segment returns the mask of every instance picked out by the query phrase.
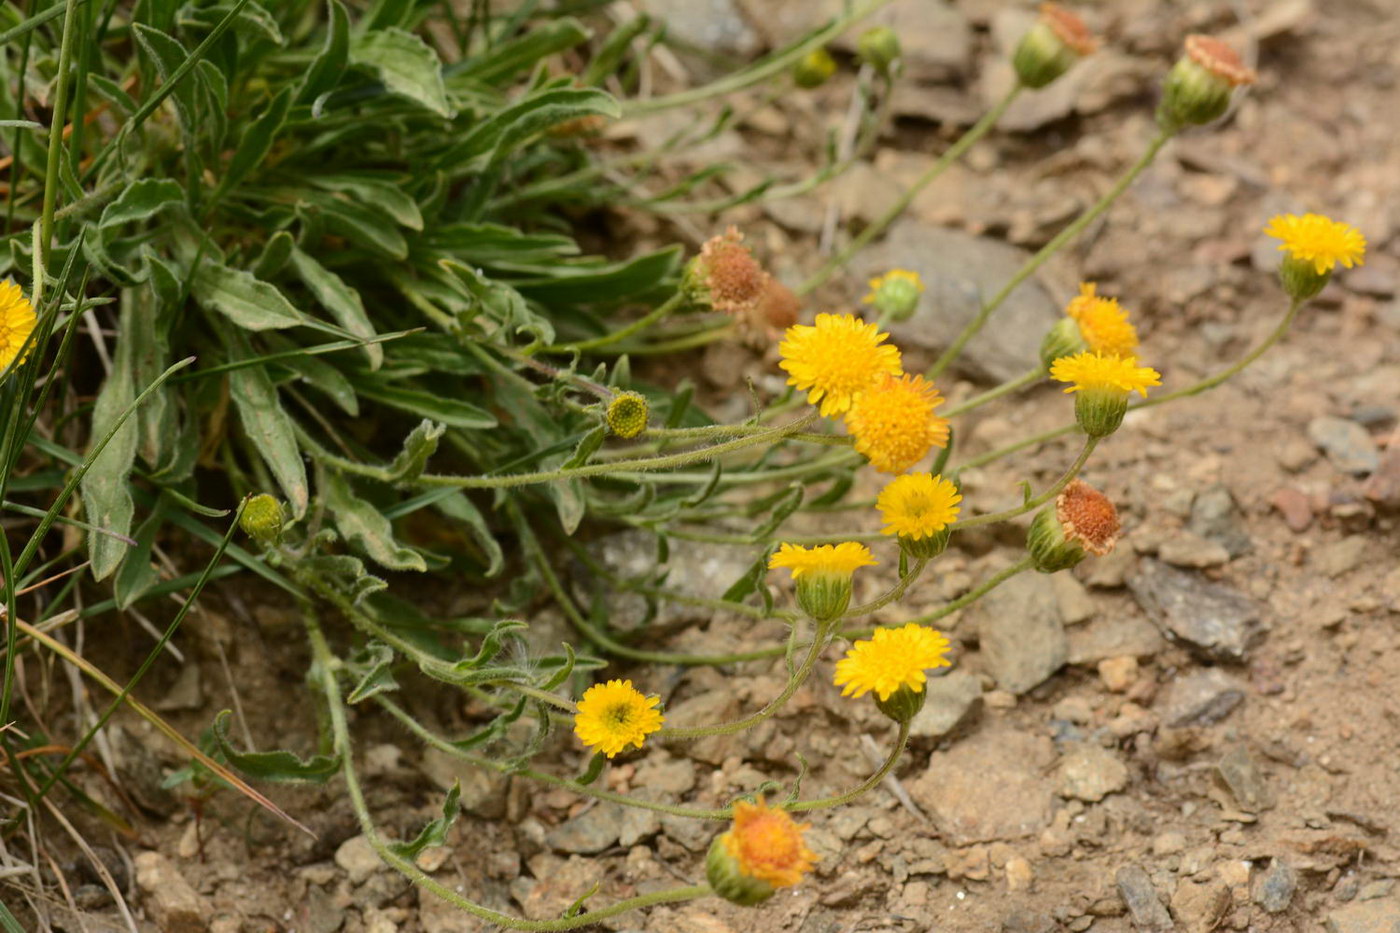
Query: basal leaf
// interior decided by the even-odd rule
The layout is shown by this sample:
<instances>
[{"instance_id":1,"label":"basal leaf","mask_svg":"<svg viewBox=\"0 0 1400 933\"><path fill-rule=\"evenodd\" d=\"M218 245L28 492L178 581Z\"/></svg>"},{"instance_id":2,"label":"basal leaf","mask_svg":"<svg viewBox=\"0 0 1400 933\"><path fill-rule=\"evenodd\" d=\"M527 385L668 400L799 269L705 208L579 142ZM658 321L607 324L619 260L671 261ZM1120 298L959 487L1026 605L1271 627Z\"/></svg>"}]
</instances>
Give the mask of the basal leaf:
<instances>
[{"instance_id":1,"label":"basal leaf","mask_svg":"<svg viewBox=\"0 0 1400 933\"><path fill-rule=\"evenodd\" d=\"M420 417L442 422L451 427L470 429L483 429L495 427L498 420L488 412L468 402L381 382L363 380L357 387L362 397L411 413Z\"/></svg>"},{"instance_id":2,"label":"basal leaf","mask_svg":"<svg viewBox=\"0 0 1400 933\"><path fill-rule=\"evenodd\" d=\"M265 107L262 113L250 123L241 135L238 144L219 184L219 193L226 192L234 188L263 162L286 122L291 104L291 89L285 86Z\"/></svg>"},{"instance_id":3,"label":"basal leaf","mask_svg":"<svg viewBox=\"0 0 1400 933\"><path fill-rule=\"evenodd\" d=\"M400 544L394 538L391 522L375 506L355 496L346 478L337 472L327 471L324 475L324 495L337 527L346 540L363 551L374 562L390 570L424 572L427 568L423 556L416 551Z\"/></svg>"},{"instance_id":4,"label":"basal leaf","mask_svg":"<svg viewBox=\"0 0 1400 933\"><path fill-rule=\"evenodd\" d=\"M504 567L504 555L501 547L482 514L473 502L463 492L458 491L434 503L434 507L448 518L464 523L473 538L485 553L487 560L486 578L496 577Z\"/></svg>"},{"instance_id":5,"label":"basal leaf","mask_svg":"<svg viewBox=\"0 0 1400 933\"><path fill-rule=\"evenodd\" d=\"M103 210L98 225L101 231L128 223L148 220L164 209L184 201L184 191L178 182L171 179L144 178L126 187L119 196Z\"/></svg>"},{"instance_id":6,"label":"basal leaf","mask_svg":"<svg viewBox=\"0 0 1400 933\"><path fill-rule=\"evenodd\" d=\"M336 274L299 249L293 248L290 257L292 268L318 301L346 331L359 338L372 339L376 333L357 291L351 288ZM363 348L372 370L378 370L383 363L384 350L381 344L371 344Z\"/></svg>"},{"instance_id":7,"label":"basal leaf","mask_svg":"<svg viewBox=\"0 0 1400 933\"><path fill-rule=\"evenodd\" d=\"M216 716L211 728L218 750L235 769L252 778L279 783L324 783L339 772L341 765L339 756L317 755L304 759L289 751L281 750L266 752L241 752L232 745L228 735L228 721L232 714L230 710L223 710Z\"/></svg>"},{"instance_id":8,"label":"basal leaf","mask_svg":"<svg viewBox=\"0 0 1400 933\"><path fill-rule=\"evenodd\" d=\"M139 443L138 418L128 418L92 465L81 484L82 499L85 505L87 522L117 535L125 535L130 531L134 508L128 485ZM93 411L90 436L95 439L104 437L136 398L133 354L135 350L134 341L118 340L112 370L98 395ZM92 575L95 580L103 580L114 572L126 554L128 545L109 534L88 534L88 547ZM122 292L122 320L130 324L138 298L133 290Z\"/></svg>"},{"instance_id":9,"label":"basal leaf","mask_svg":"<svg viewBox=\"0 0 1400 933\"><path fill-rule=\"evenodd\" d=\"M242 328L253 331L293 327L304 323L302 316L276 287L260 280L247 271L236 269L206 258L200 265L195 275L192 290L193 296L202 305L223 314Z\"/></svg>"},{"instance_id":10,"label":"basal leaf","mask_svg":"<svg viewBox=\"0 0 1400 933\"><path fill-rule=\"evenodd\" d=\"M291 420L282 407L275 387L264 366L252 365L228 372L230 395L239 414L245 432L278 482L289 502L294 516L299 519L305 514L309 499L307 473ZM245 359L251 356L242 337L234 337L232 355L236 359Z\"/></svg>"},{"instance_id":11,"label":"basal leaf","mask_svg":"<svg viewBox=\"0 0 1400 933\"><path fill-rule=\"evenodd\" d=\"M339 82L349 63L349 16L341 0L328 0L327 7L329 18L325 43L308 69L297 91L296 104L306 104L333 90Z\"/></svg>"},{"instance_id":12,"label":"basal leaf","mask_svg":"<svg viewBox=\"0 0 1400 933\"><path fill-rule=\"evenodd\" d=\"M435 51L415 35L398 28L387 28L357 37L351 42L349 56L351 63L370 68L391 92L416 102L445 118L451 118L455 112L448 100L442 74L442 65Z\"/></svg>"}]
</instances>

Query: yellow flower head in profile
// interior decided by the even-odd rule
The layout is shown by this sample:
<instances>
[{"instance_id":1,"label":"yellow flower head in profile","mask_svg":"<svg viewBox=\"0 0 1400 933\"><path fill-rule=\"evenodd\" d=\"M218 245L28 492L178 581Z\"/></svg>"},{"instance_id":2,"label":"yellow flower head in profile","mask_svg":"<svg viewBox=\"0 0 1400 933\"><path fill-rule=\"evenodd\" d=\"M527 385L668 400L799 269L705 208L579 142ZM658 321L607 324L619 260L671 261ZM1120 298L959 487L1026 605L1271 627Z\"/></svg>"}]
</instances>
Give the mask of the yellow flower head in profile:
<instances>
[{"instance_id":1,"label":"yellow flower head in profile","mask_svg":"<svg viewBox=\"0 0 1400 933\"><path fill-rule=\"evenodd\" d=\"M634 688L631 681L613 680L590 687L578 702L574 732L582 742L611 758L631 745L642 747L645 737L661 728L665 718L656 708L660 698L645 696Z\"/></svg>"},{"instance_id":2,"label":"yellow flower head in profile","mask_svg":"<svg viewBox=\"0 0 1400 933\"><path fill-rule=\"evenodd\" d=\"M944 478L927 473L913 473L900 476L889 483L878 496L877 507L886 523L882 533L918 540L935 535L956 521L962 497L954 483Z\"/></svg>"},{"instance_id":3,"label":"yellow flower head in profile","mask_svg":"<svg viewBox=\"0 0 1400 933\"><path fill-rule=\"evenodd\" d=\"M1096 284L1082 282L1080 294L1070 302L1066 309L1066 315L1076 322L1082 338L1092 352L1114 356L1131 356L1138 346L1138 334L1130 321L1128 312L1120 307L1116 299L1096 296Z\"/></svg>"},{"instance_id":4,"label":"yellow flower head in profile","mask_svg":"<svg viewBox=\"0 0 1400 933\"><path fill-rule=\"evenodd\" d=\"M816 316L814 325L794 325L787 330L779 348L782 358L780 367L790 373L788 383L807 393L808 402L819 405L822 416L839 415L849 410L854 398L867 389L880 373L900 373L901 360L897 347L882 344L889 336L878 332L876 324L868 324L853 315L823 313Z\"/></svg>"},{"instance_id":5,"label":"yellow flower head in profile","mask_svg":"<svg viewBox=\"0 0 1400 933\"><path fill-rule=\"evenodd\" d=\"M754 805L744 801L736 802L733 809L733 826L720 839L725 852L736 861L739 872L749 878L765 882L775 888L795 886L819 859L804 843L802 833L809 826L796 823L787 811L769 808L761 797Z\"/></svg>"},{"instance_id":6,"label":"yellow flower head in profile","mask_svg":"<svg viewBox=\"0 0 1400 933\"><path fill-rule=\"evenodd\" d=\"M1293 260L1312 264L1317 274L1322 275L1332 271L1338 263L1347 268L1364 264L1366 242L1364 236L1353 226L1338 222L1319 214L1309 213L1301 216L1291 214L1275 216L1264 230L1267 235L1282 241L1278 249L1287 253Z\"/></svg>"},{"instance_id":7,"label":"yellow flower head in profile","mask_svg":"<svg viewBox=\"0 0 1400 933\"><path fill-rule=\"evenodd\" d=\"M924 671L951 665L946 656L950 646L946 637L936 630L912 622L899 628L882 628L875 631L871 639L855 642L836 666L834 684L842 688L842 695L858 697L873 691L880 700L887 700L903 686L915 692L922 692L927 679Z\"/></svg>"},{"instance_id":8,"label":"yellow flower head in profile","mask_svg":"<svg viewBox=\"0 0 1400 933\"><path fill-rule=\"evenodd\" d=\"M835 545L823 545L811 548L785 543L769 558L769 569L788 568L794 580L800 580L805 577L828 576L849 577L860 567L871 566L877 563L866 546L856 542L845 542Z\"/></svg>"},{"instance_id":9,"label":"yellow flower head in profile","mask_svg":"<svg viewBox=\"0 0 1400 933\"><path fill-rule=\"evenodd\" d=\"M896 268L889 271L884 275L871 278L868 283L870 291L861 301L865 304L875 304L881 291L888 286L900 288L908 287L918 294L923 294L926 289L919 274L914 271Z\"/></svg>"},{"instance_id":10,"label":"yellow flower head in profile","mask_svg":"<svg viewBox=\"0 0 1400 933\"><path fill-rule=\"evenodd\" d=\"M19 357L21 350L35 328L37 318L32 306L17 283L8 279L0 283L0 371L6 370Z\"/></svg>"},{"instance_id":11,"label":"yellow flower head in profile","mask_svg":"<svg viewBox=\"0 0 1400 933\"><path fill-rule=\"evenodd\" d=\"M865 392L855 399L846 418L847 427L855 439L855 449L866 457L878 471L895 474L906 471L926 455L932 447L946 447L949 435L948 421L935 415L935 410L944 400L935 387L921 376L882 374Z\"/></svg>"},{"instance_id":12,"label":"yellow flower head in profile","mask_svg":"<svg viewBox=\"0 0 1400 933\"><path fill-rule=\"evenodd\" d=\"M1160 373L1150 368L1138 366L1135 358L1110 356L1088 352L1056 360L1051 368L1051 377L1057 381L1071 383L1065 393L1090 390L1117 390L1126 393L1137 392L1145 398L1147 388L1160 385Z\"/></svg>"}]
</instances>

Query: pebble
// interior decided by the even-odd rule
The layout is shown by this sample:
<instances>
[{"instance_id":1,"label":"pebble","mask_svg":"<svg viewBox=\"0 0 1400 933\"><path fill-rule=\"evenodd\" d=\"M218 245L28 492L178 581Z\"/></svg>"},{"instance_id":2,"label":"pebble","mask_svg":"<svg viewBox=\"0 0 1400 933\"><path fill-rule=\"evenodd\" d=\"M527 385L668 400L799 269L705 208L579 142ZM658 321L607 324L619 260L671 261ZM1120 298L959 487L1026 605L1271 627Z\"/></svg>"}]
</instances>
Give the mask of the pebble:
<instances>
[{"instance_id":1,"label":"pebble","mask_svg":"<svg viewBox=\"0 0 1400 933\"><path fill-rule=\"evenodd\" d=\"M982 704L982 691L979 679L968 671L958 668L941 677L931 677L926 686L926 699L923 707L910 723L910 736L918 738L941 738L952 733L961 725L973 717Z\"/></svg>"},{"instance_id":2,"label":"pebble","mask_svg":"<svg viewBox=\"0 0 1400 933\"><path fill-rule=\"evenodd\" d=\"M1400 928L1400 899L1386 899L1354 903L1331 912L1328 916L1325 926L1330 933L1393 933Z\"/></svg>"},{"instance_id":3,"label":"pebble","mask_svg":"<svg viewBox=\"0 0 1400 933\"><path fill-rule=\"evenodd\" d=\"M686 44L714 52L743 56L755 54L761 47L761 40L751 29L741 11L732 0L649 0L646 11L665 22L668 35Z\"/></svg>"},{"instance_id":4,"label":"pebble","mask_svg":"<svg viewBox=\"0 0 1400 933\"><path fill-rule=\"evenodd\" d=\"M1290 904L1298 886L1298 873L1287 861L1274 856L1268 869L1258 876L1253 892L1253 901L1269 914L1278 914L1287 909Z\"/></svg>"},{"instance_id":5,"label":"pebble","mask_svg":"<svg viewBox=\"0 0 1400 933\"><path fill-rule=\"evenodd\" d=\"M984 728L945 751L934 752L925 773L907 785L911 797L928 813L947 843L957 846L1036 835L1050 823L1052 788L1042 775L1055 756L1049 739L1000 727Z\"/></svg>"},{"instance_id":6,"label":"pebble","mask_svg":"<svg viewBox=\"0 0 1400 933\"><path fill-rule=\"evenodd\" d=\"M1114 589L1123 587L1136 567L1137 558L1132 548L1118 547L1103 557L1087 560L1083 566L1088 568L1083 581L1090 587L1104 589Z\"/></svg>"},{"instance_id":7,"label":"pebble","mask_svg":"<svg viewBox=\"0 0 1400 933\"><path fill-rule=\"evenodd\" d=\"M983 663L1001 689L1021 695L1044 682L1062 667L1068 659L1068 639L1059 615L1052 584L1044 574L1023 574L1013 578L981 599L976 610Z\"/></svg>"},{"instance_id":8,"label":"pebble","mask_svg":"<svg viewBox=\"0 0 1400 933\"><path fill-rule=\"evenodd\" d=\"M608 803L601 803L548 831L545 842L555 851L571 854L597 854L617 844L630 846L660 831L661 825L657 812Z\"/></svg>"},{"instance_id":9,"label":"pebble","mask_svg":"<svg viewBox=\"0 0 1400 933\"><path fill-rule=\"evenodd\" d=\"M1031 864L1027 859L1017 856L1006 860L1005 871L1008 891L1015 892L1030 891L1034 884L1034 872Z\"/></svg>"},{"instance_id":10,"label":"pebble","mask_svg":"<svg viewBox=\"0 0 1400 933\"><path fill-rule=\"evenodd\" d=\"M1211 582L1195 574L1173 569L1158 561L1144 559L1139 571L1129 582L1133 595L1162 633L1210 659L1237 662L1244 661L1249 650L1263 635L1260 606L1246 595L1226 585Z\"/></svg>"},{"instance_id":11,"label":"pebble","mask_svg":"<svg viewBox=\"0 0 1400 933\"><path fill-rule=\"evenodd\" d=\"M1164 651L1167 645L1157 627L1137 613L1118 612L1103 615L1082 626L1077 626L1069 630L1069 662L1076 665L1097 663L1108 658L1127 656L1146 658Z\"/></svg>"},{"instance_id":12,"label":"pebble","mask_svg":"<svg viewBox=\"0 0 1400 933\"><path fill-rule=\"evenodd\" d=\"M143 902L149 915L163 933L202 933L209 928L206 919L210 913L208 907L170 859L160 853L147 851L138 854L134 860L138 885L144 893Z\"/></svg>"},{"instance_id":13,"label":"pebble","mask_svg":"<svg viewBox=\"0 0 1400 933\"><path fill-rule=\"evenodd\" d=\"M1188 531L1182 531L1168 538L1159 546L1158 555L1161 560L1176 567L1200 569L1225 565L1230 560L1231 554L1225 547L1220 544Z\"/></svg>"},{"instance_id":14,"label":"pebble","mask_svg":"<svg viewBox=\"0 0 1400 933\"><path fill-rule=\"evenodd\" d=\"M376 872L384 868L384 864L371 845L369 839L363 835L357 835L347 840L339 846L334 856L336 864L348 874L352 884L360 884Z\"/></svg>"},{"instance_id":15,"label":"pebble","mask_svg":"<svg viewBox=\"0 0 1400 933\"><path fill-rule=\"evenodd\" d=\"M1003 933L1056 933L1060 928L1054 918L1046 914L1027 909L1018 909L1013 911L1002 920L1000 928Z\"/></svg>"},{"instance_id":16,"label":"pebble","mask_svg":"<svg viewBox=\"0 0 1400 933\"><path fill-rule=\"evenodd\" d=\"M1137 930L1159 933L1173 929L1171 917L1159 898L1146 871L1140 865L1125 865L1116 872L1115 879L1119 893Z\"/></svg>"},{"instance_id":17,"label":"pebble","mask_svg":"<svg viewBox=\"0 0 1400 933\"><path fill-rule=\"evenodd\" d=\"M1110 692L1123 693L1130 689L1137 681L1139 668L1137 659L1133 656L1119 656L1112 658L1107 658L1098 662L1097 669L1100 677L1105 686Z\"/></svg>"},{"instance_id":18,"label":"pebble","mask_svg":"<svg viewBox=\"0 0 1400 933\"><path fill-rule=\"evenodd\" d=\"M1380 506L1391 508L1400 507L1400 427L1390 437L1378 468L1369 478L1363 489L1365 497Z\"/></svg>"},{"instance_id":19,"label":"pebble","mask_svg":"<svg viewBox=\"0 0 1400 933\"><path fill-rule=\"evenodd\" d=\"M1220 881L1208 881L1203 884L1188 880L1178 884L1171 900L1172 911L1180 922L1180 927L1187 933L1210 933L1216 929L1231 906L1232 901L1229 889Z\"/></svg>"},{"instance_id":20,"label":"pebble","mask_svg":"<svg viewBox=\"0 0 1400 933\"><path fill-rule=\"evenodd\" d=\"M1279 511L1290 530L1296 533L1304 532L1312 524L1314 516L1311 500L1306 494L1294 487L1283 487L1276 491L1271 499L1272 506Z\"/></svg>"},{"instance_id":21,"label":"pebble","mask_svg":"<svg viewBox=\"0 0 1400 933\"><path fill-rule=\"evenodd\" d=\"M1312 555L1312 562L1317 571L1331 578L1338 578L1358 567L1362 562L1368 547L1368 539L1362 535L1353 535L1317 548Z\"/></svg>"},{"instance_id":22,"label":"pebble","mask_svg":"<svg viewBox=\"0 0 1400 933\"><path fill-rule=\"evenodd\" d=\"M1097 613L1094 600L1083 583L1070 573L1057 573L1050 576L1051 581L1062 622L1066 625L1075 625L1088 621Z\"/></svg>"},{"instance_id":23,"label":"pebble","mask_svg":"<svg viewBox=\"0 0 1400 933\"><path fill-rule=\"evenodd\" d=\"M1207 725L1220 721L1245 699L1243 684L1218 668L1206 668L1190 671L1173 679L1161 695L1157 709L1164 723L1173 728L1197 725Z\"/></svg>"},{"instance_id":24,"label":"pebble","mask_svg":"<svg viewBox=\"0 0 1400 933\"><path fill-rule=\"evenodd\" d=\"M1232 494L1225 485L1217 483L1200 492L1192 503L1188 528L1193 533L1223 547L1231 558L1239 557L1251 549L1251 539L1243 524L1243 516Z\"/></svg>"},{"instance_id":25,"label":"pebble","mask_svg":"<svg viewBox=\"0 0 1400 933\"><path fill-rule=\"evenodd\" d=\"M1380 466L1380 454L1376 443L1365 428L1353 421L1333 416L1325 416L1312 419L1308 425L1308 435L1315 445L1324 451L1335 467L1343 472L1364 476L1373 472Z\"/></svg>"},{"instance_id":26,"label":"pebble","mask_svg":"<svg viewBox=\"0 0 1400 933\"><path fill-rule=\"evenodd\" d=\"M1185 849L1187 844L1186 836L1178 831L1167 831L1153 838L1151 846L1154 855L1163 856L1182 853Z\"/></svg>"},{"instance_id":27,"label":"pebble","mask_svg":"<svg viewBox=\"0 0 1400 933\"><path fill-rule=\"evenodd\" d=\"M1301 437L1289 436L1278 448L1275 455L1277 461L1282 468L1291 473L1299 473L1318 460L1317 450Z\"/></svg>"},{"instance_id":28,"label":"pebble","mask_svg":"<svg viewBox=\"0 0 1400 933\"><path fill-rule=\"evenodd\" d=\"M1238 743L1231 747L1216 765L1216 772L1231 792L1239 808L1252 813L1273 806L1273 796L1256 762L1244 744Z\"/></svg>"},{"instance_id":29,"label":"pebble","mask_svg":"<svg viewBox=\"0 0 1400 933\"><path fill-rule=\"evenodd\" d=\"M1081 745L1065 755L1060 764L1058 790L1062 796L1096 803L1109 794L1124 789L1128 780L1128 770L1121 760L1111 752L1097 745Z\"/></svg>"}]
</instances>

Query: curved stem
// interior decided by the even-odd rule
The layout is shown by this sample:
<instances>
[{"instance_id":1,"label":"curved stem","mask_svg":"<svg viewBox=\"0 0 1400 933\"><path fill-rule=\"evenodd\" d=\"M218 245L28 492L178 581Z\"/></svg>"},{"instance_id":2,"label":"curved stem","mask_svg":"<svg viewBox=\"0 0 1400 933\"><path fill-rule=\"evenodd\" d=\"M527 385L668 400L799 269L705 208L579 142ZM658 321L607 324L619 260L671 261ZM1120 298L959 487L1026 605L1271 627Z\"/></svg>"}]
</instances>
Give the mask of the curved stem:
<instances>
[{"instance_id":1,"label":"curved stem","mask_svg":"<svg viewBox=\"0 0 1400 933\"><path fill-rule=\"evenodd\" d=\"M609 351L620 355L625 354L631 356L662 355L700 347L734 336L738 331L738 324L731 320L718 325L704 328L672 338L653 343L613 348Z\"/></svg>"},{"instance_id":2,"label":"curved stem","mask_svg":"<svg viewBox=\"0 0 1400 933\"><path fill-rule=\"evenodd\" d=\"M62 186L59 177L60 164L66 138L62 130L65 121L70 89L69 74L74 40L78 31L75 22L79 0L67 0L60 43L58 66L49 134L46 171L39 229L39 241L36 245L46 257L52 245L54 216L58 194ZM45 284L40 274L32 284L32 299L37 306Z\"/></svg>"},{"instance_id":3,"label":"curved stem","mask_svg":"<svg viewBox=\"0 0 1400 933\"><path fill-rule=\"evenodd\" d=\"M942 413L943 418L951 418L975 409L1004 396L1018 391L1043 379L1048 372L1042 365L1020 376L992 388Z\"/></svg>"},{"instance_id":4,"label":"curved stem","mask_svg":"<svg viewBox=\"0 0 1400 933\"><path fill-rule=\"evenodd\" d=\"M927 371L927 378L936 379L957 358L968 341L978 333L1009 295L1056 253L1108 209L1152 162L1160 150L1174 135L1173 131L1162 130L1151 142L1143 154L1115 184L1096 203L1050 241L1025 263L999 292L984 305L953 342Z\"/></svg>"},{"instance_id":5,"label":"curved stem","mask_svg":"<svg viewBox=\"0 0 1400 933\"><path fill-rule=\"evenodd\" d=\"M930 561L926 559L921 559L884 595L871 602L851 608L843 615L842 619L856 618L871 614L902 597L912 583L916 581Z\"/></svg>"},{"instance_id":6,"label":"curved stem","mask_svg":"<svg viewBox=\"0 0 1400 933\"><path fill-rule=\"evenodd\" d=\"M1031 558L1027 557L1020 561L998 572L967 593L924 615L911 620L913 623L924 624L939 620L975 602L1014 576L1032 568L1033 564Z\"/></svg>"},{"instance_id":7,"label":"curved stem","mask_svg":"<svg viewBox=\"0 0 1400 933\"><path fill-rule=\"evenodd\" d=\"M595 338L566 344L555 345L547 348L549 352L568 352L592 350L614 344L644 330L652 324L660 320L680 306L685 296L678 292L646 315L619 329Z\"/></svg>"},{"instance_id":8,"label":"curved stem","mask_svg":"<svg viewBox=\"0 0 1400 933\"><path fill-rule=\"evenodd\" d=\"M1044 492L1018 507L1000 512L983 515L959 522L952 527L956 531L996 523L1020 516L1032 511L1057 496L1080 472L1099 442L1099 438L1087 438L1078 458L1056 483Z\"/></svg>"},{"instance_id":9,"label":"curved stem","mask_svg":"<svg viewBox=\"0 0 1400 933\"><path fill-rule=\"evenodd\" d=\"M860 797L881 783L897 764L907 746L911 724L905 722L900 724L895 746L880 768L873 774L858 786L840 795L805 801L798 801L785 805L785 809L796 812L835 808L851 802Z\"/></svg>"},{"instance_id":10,"label":"curved stem","mask_svg":"<svg viewBox=\"0 0 1400 933\"><path fill-rule=\"evenodd\" d=\"M920 193L992 128L1024 88L1018 83L911 185L893 205L861 231L852 241L834 255L796 289L798 297L804 297L824 284L854 256L889 227L912 203Z\"/></svg>"},{"instance_id":11,"label":"curved stem","mask_svg":"<svg viewBox=\"0 0 1400 933\"><path fill-rule=\"evenodd\" d=\"M341 770L350 802L364 836L382 860L421 888L462 910L490 923L529 933L570 930L592 925L603 919L653 905L694 899L712 893L705 884L655 892L627 899L571 917L545 921L531 921L496 911L463 897L425 873L411 860L399 855L381 835L371 816L353 761L353 749L342 698L334 672L340 661L331 652L319 625L309 611L304 618L319 680L328 706L334 749L341 759Z\"/></svg>"}]
</instances>

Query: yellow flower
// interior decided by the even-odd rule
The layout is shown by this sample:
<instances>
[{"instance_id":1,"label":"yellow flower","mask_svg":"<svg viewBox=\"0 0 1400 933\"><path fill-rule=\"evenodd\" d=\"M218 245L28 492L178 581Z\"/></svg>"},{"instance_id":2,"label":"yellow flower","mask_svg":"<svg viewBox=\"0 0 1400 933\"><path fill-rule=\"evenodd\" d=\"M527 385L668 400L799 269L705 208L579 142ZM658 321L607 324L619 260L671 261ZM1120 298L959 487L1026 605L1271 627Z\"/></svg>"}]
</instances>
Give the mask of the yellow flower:
<instances>
[{"instance_id":1,"label":"yellow flower","mask_svg":"<svg viewBox=\"0 0 1400 933\"><path fill-rule=\"evenodd\" d=\"M1098 389L1113 389L1128 393L1136 391L1145 397L1147 387L1160 385L1160 373L1150 368L1138 366L1134 357L1117 357L1087 352L1056 360L1051 368L1051 377L1057 381L1072 383L1064 392Z\"/></svg>"},{"instance_id":2,"label":"yellow flower","mask_svg":"<svg viewBox=\"0 0 1400 933\"><path fill-rule=\"evenodd\" d=\"M0 283L0 371L4 371L19 357L21 349L35 328L37 318L32 306L23 293L19 285L8 279Z\"/></svg>"},{"instance_id":3,"label":"yellow flower","mask_svg":"<svg viewBox=\"0 0 1400 933\"><path fill-rule=\"evenodd\" d=\"M877 507L887 525L881 530L885 535L896 534L916 540L934 535L946 528L956 520L960 510L957 504L963 499L953 482L927 473L915 473L901 476L889 483L878 496Z\"/></svg>"},{"instance_id":4,"label":"yellow flower","mask_svg":"<svg viewBox=\"0 0 1400 933\"><path fill-rule=\"evenodd\" d=\"M900 373L901 358L897 347L881 344L889 335L879 333L877 327L849 314L840 315L824 313L817 315L813 326L796 325L788 329L780 346L782 358L780 367L790 374L788 383L807 393L810 404L819 404L822 416L838 415L848 411L854 398L866 389L881 373Z\"/></svg>"},{"instance_id":5,"label":"yellow flower","mask_svg":"<svg viewBox=\"0 0 1400 933\"><path fill-rule=\"evenodd\" d=\"M808 824L797 824L788 812L769 808L760 796L756 804L738 800L733 807L733 827L721 837L723 848L737 863L738 870L747 877L765 882L775 888L789 887L798 884L805 873L809 872L818 859L817 855L805 846L802 835Z\"/></svg>"},{"instance_id":6,"label":"yellow flower","mask_svg":"<svg viewBox=\"0 0 1400 933\"><path fill-rule=\"evenodd\" d=\"M582 742L612 758L629 745L642 746L646 736L662 727L664 718L656 708L660 698L645 696L634 688L631 681L612 680L589 688L578 702L574 731Z\"/></svg>"},{"instance_id":7,"label":"yellow flower","mask_svg":"<svg viewBox=\"0 0 1400 933\"><path fill-rule=\"evenodd\" d=\"M769 569L788 568L794 580L799 580L808 575L817 576L825 575L850 577L856 569L877 564L866 545L855 542L846 542L836 545L823 545L811 548L785 543L770 558Z\"/></svg>"},{"instance_id":8,"label":"yellow flower","mask_svg":"<svg viewBox=\"0 0 1400 933\"><path fill-rule=\"evenodd\" d=\"M884 275L875 277L869 280L868 285L870 291L861 301L865 304L875 304L880 291L888 285L895 283L902 283L913 288L919 295L927 291L918 273L914 271L896 268L891 270Z\"/></svg>"},{"instance_id":9,"label":"yellow flower","mask_svg":"<svg viewBox=\"0 0 1400 933\"><path fill-rule=\"evenodd\" d=\"M946 446L949 434L948 421L935 415L935 410L944 400L933 385L921 376L882 374L867 390L855 399L846 418L847 427L855 439L855 449L864 455L877 470L888 473L902 473L914 465L935 446Z\"/></svg>"},{"instance_id":10,"label":"yellow flower","mask_svg":"<svg viewBox=\"0 0 1400 933\"><path fill-rule=\"evenodd\" d=\"M834 684L842 687L842 695L859 697L873 690L880 700L887 700L903 686L915 692L922 692L927 679L924 670L950 666L946 656L950 646L947 638L935 630L912 622L899 628L878 628L870 640L857 641L847 652L846 657L836 663Z\"/></svg>"},{"instance_id":11,"label":"yellow flower","mask_svg":"<svg viewBox=\"0 0 1400 933\"><path fill-rule=\"evenodd\" d=\"M1097 297L1094 283L1082 283L1080 295L1071 301L1066 309L1066 314L1075 321L1085 342L1093 352L1113 356L1131 356L1138 345L1138 336L1126 310L1120 307L1116 299Z\"/></svg>"},{"instance_id":12,"label":"yellow flower","mask_svg":"<svg viewBox=\"0 0 1400 933\"><path fill-rule=\"evenodd\" d=\"M1362 234L1353 226L1332 220L1322 215L1309 213L1301 216L1289 214L1274 217L1265 229L1266 234L1282 241L1279 250L1287 252L1293 260L1312 264L1317 274L1322 275L1333 270L1338 262L1347 268L1364 264L1366 242Z\"/></svg>"}]
</instances>

